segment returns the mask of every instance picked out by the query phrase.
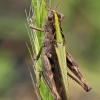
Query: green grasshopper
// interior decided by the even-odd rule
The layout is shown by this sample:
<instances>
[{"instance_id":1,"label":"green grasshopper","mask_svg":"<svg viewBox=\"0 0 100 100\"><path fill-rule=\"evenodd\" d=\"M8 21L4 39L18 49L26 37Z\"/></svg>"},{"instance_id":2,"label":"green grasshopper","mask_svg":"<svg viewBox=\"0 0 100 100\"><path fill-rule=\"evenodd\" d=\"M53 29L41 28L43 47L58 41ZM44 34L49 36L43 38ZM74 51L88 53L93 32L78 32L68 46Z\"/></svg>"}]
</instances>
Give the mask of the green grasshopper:
<instances>
[{"instance_id":1,"label":"green grasshopper","mask_svg":"<svg viewBox=\"0 0 100 100\"><path fill-rule=\"evenodd\" d=\"M44 25L44 29L41 29L34 26L30 25L30 28L40 31L44 32L44 40L39 52L35 60L38 60L41 54L42 48L44 48L44 51L42 57L43 71L40 71L40 74L46 84L52 95L54 99L55 100L68 100L68 76L70 77L74 80L85 89L85 91L89 92L92 88L87 84L80 71L77 64L75 62L71 56L68 52L66 54L65 39L63 33L62 35L61 21L63 20L64 16L63 14L59 13L54 10L51 9L48 4L47 4L50 9L49 13L45 21ZM79 81L70 74L68 72L67 67L67 65L69 69L77 76L80 81ZM60 3L58 2L56 7L56 9L58 5Z\"/></svg>"}]
</instances>

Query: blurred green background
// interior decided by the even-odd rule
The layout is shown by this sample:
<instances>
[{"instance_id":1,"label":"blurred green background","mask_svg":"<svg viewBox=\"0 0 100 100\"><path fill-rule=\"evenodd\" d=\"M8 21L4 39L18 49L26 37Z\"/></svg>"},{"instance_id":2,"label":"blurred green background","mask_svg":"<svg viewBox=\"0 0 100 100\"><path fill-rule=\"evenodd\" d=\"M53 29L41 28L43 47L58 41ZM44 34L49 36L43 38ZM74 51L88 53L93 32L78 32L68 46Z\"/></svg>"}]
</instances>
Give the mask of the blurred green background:
<instances>
[{"instance_id":1,"label":"blurred green background","mask_svg":"<svg viewBox=\"0 0 100 100\"><path fill-rule=\"evenodd\" d=\"M69 84L70 100L100 100L100 78L99 80L100 72L100 60L99 62L100 56L100 27L99 29L100 23L100 0L83 0L85 1L79 0L61 0L60 4L57 10L65 15L65 17L62 23L63 32L66 38L66 45L67 49L73 56L75 60L78 64L80 69L88 83L92 86L93 89L88 93L87 93L78 85L70 79L69 80ZM28 12L30 6L31 0L20 0L22 1L14 0L1 0L0 5L0 100L37 100L35 95L34 92L31 80L27 66L32 66L32 62L28 51L26 45L27 41L29 45L30 44L29 39L25 25L26 21L25 8ZM57 0L53 1L52 2L52 8L56 8L55 7Z\"/></svg>"}]
</instances>

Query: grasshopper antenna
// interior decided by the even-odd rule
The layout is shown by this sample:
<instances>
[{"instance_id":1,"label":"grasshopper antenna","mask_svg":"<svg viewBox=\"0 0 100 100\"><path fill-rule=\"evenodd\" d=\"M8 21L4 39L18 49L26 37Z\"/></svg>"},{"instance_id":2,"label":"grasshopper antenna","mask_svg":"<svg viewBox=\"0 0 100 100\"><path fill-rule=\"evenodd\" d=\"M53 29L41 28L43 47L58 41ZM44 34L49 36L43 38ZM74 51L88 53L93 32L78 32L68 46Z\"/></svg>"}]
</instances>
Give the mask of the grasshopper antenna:
<instances>
[{"instance_id":1,"label":"grasshopper antenna","mask_svg":"<svg viewBox=\"0 0 100 100\"><path fill-rule=\"evenodd\" d=\"M46 0L44 0L46 3L50 11L51 10L52 10L48 3L47 4Z\"/></svg>"},{"instance_id":2,"label":"grasshopper antenna","mask_svg":"<svg viewBox=\"0 0 100 100\"><path fill-rule=\"evenodd\" d=\"M56 5L55 10L55 12L57 8L61 0L59 0Z\"/></svg>"}]
</instances>

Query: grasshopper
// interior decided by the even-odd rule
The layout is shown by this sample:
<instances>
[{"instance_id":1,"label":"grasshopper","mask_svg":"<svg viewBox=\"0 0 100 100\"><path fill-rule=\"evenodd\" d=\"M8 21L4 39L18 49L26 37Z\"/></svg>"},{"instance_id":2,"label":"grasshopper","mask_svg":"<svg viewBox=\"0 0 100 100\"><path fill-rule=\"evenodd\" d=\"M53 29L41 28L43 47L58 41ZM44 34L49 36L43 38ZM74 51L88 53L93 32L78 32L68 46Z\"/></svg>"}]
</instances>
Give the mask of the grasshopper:
<instances>
[{"instance_id":1,"label":"grasshopper","mask_svg":"<svg viewBox=\"0 0 100 100\"><path fill-rule=\"evenodd\" d=\"M45 21L44 25L44 29L41 29L36 27L32 25L30 25L30 28L43 32L44 32L44 40L39 52L37 56L34 60L38 60L41 54L42 49L44 48L44 51L42 57L43 71L40 72L40 74L43 78L54 99L55 100L68 100L68 83L67 76L71 77L74 80L80 85L81 85L86 92L90 91L92 88L87 84L80 71L77 64L76 63L72 57L67 51L66 53L65 40L64 35L62 33L61 23L64 17L64 15L60 13L56 12L56 11L51 9L48 4L47 4L49 8L50 8L49 13ZM69 69L77 76L79 80L78 80L71 75L67 70L67 65ZM58 1L56 9L59 3Z\"/></svg>"}]
</instances>

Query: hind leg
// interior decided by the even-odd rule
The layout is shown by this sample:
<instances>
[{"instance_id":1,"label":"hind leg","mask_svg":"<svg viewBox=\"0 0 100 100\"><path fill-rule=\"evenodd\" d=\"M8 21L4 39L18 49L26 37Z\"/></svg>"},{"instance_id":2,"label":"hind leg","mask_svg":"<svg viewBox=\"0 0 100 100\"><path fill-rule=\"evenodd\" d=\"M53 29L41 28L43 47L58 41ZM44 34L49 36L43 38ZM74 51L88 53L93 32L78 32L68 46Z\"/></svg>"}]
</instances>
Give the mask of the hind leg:
<instances>
[{"instance_id":1,"label":"hind leg","mask_svg":"<svg viewBox=\"0 0 100 100\"><path fill-rule=\"evenodd\" d=\"M61 100L59 95L57 91L54 79L52 69L51 70L52 67L48 58L46 55L43 55L43 71L45 75L47 81L51 89L51 93L54 99L57 100Z\"/></svg>"}]
</instances>

